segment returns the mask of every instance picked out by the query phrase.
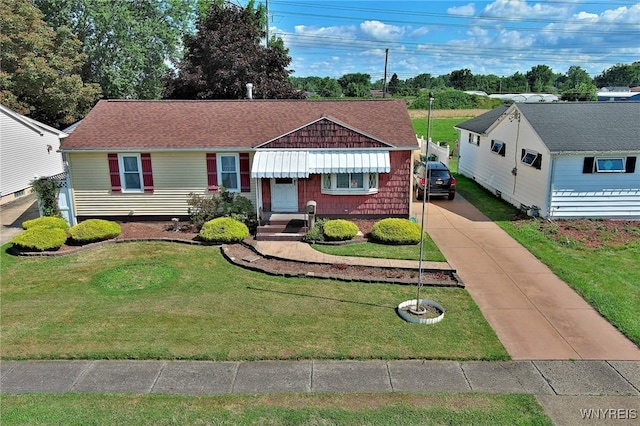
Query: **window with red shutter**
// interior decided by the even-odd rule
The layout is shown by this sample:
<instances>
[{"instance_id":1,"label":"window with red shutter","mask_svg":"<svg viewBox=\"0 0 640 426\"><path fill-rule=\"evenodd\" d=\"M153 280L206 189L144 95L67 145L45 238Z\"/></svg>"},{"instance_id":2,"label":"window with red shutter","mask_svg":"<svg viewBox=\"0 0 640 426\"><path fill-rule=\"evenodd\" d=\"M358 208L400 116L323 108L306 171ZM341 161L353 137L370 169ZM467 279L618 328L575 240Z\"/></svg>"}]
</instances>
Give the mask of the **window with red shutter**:
<instances>
[{"instance_id":1,"label":"window with red shutter","mask_svg":"<svg viewBox=\"0 0 640 426\"><path fill-rule=\"evenodd\" d=\"M218 186L217 165L217 159L215 153L207 153L206 156L207 178L208 191L213 192L217 192L219 188Z\"/></svg>"},{"instance_id":2,"label":"window with red shutter","mask_svg":"<svg viewBox=\"0 0 640 426\"><path fill-rule=\"evenodd\" d=\"M239 153L240 172L241 192L250 192L250 172L249 157L249 153Z\"/></svg>"},{"instance_id":3,"label":"window with red shutter","mask_svg":"<svg viewBox=\"0 0 640 426\"><path fill-rule=\"evenodd\" d=\"M111 191L114 192L121 192L122 190L120 175L119 168L119 164L118 155L115 153L108 153L108 163L110 175Z\"/></svg>"},{"instance_id":4,"label":"window with red shutter","mask_svg":"<svg viewBox=\"0 0 640 426\"><path fill-rule=\"evenodd\" d=\"M150 153L142 153L141 156L142 173L143 181L144 193L153 193L154 189L153 178L151 157Z\"/></svg>"}]
</instances>

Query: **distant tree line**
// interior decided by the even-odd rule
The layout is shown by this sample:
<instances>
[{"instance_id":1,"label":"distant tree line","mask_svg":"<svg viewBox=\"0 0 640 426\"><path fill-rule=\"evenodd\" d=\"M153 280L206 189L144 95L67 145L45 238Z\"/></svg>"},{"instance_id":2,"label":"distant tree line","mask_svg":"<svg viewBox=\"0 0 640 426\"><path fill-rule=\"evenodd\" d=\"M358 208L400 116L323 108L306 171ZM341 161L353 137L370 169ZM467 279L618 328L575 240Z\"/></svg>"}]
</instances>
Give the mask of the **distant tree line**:
<instances>
[{"instance_id":1,"label":"distant tree line","mask_svg":"<svg viewBox=\"0 0 640 426\"><path fill-rule=\"evenodd\" d=\"M473 75L469 69L454 70L450 74L435 76L425 73L401 81L395 72L385 86L382 79L371 82L370 75L358 73L346 74L336 79L325 77L290 77L294 87L319 97L356 97L371 96L371 90L384 90L389 96L418 96L423 90L436 90L455 89L461 91L482 91L488 94L521 93L549 93L559 95L562 100L572 101L583 100L595 100L598 88L607 87L627 87L640 86L640 61L629 65L620 64L610 67L594 78L579 66L571 66L566 73L555 73L548 65L537 65L525 73L517 72L510 76L484 75Z\"/></svg>"}]
</instances>

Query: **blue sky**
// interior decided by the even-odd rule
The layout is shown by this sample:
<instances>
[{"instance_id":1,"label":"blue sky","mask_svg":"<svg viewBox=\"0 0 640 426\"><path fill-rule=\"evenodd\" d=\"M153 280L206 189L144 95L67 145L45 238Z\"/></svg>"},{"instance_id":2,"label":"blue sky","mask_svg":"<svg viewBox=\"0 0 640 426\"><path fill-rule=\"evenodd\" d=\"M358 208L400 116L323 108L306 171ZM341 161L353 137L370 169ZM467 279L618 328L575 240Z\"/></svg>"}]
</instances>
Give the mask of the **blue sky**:
<instances>
[{"instance_id":1,"label":"blue sky","mask_svg":"<svg viewBox=\"0 0 640 426\"><path fill-rule=\"evenodd\" d=\"M556 72L564 73L573 65L580 66L593 76L618 63L629 64L640 59L640 1L570 0L528 1L522 0L458 1L393 1L269 0L270 32L281 37L291 52L293 77L323 76L339 77L347 73L368 73L374 81L384 77L385 49L389 49L387 79L395 72L401 80L423 73L429 73L436 76L467 67L474 74L492 74L507 76L517 72L525 73L538 64L547 64Z\"/></svg>"}]
</instances>

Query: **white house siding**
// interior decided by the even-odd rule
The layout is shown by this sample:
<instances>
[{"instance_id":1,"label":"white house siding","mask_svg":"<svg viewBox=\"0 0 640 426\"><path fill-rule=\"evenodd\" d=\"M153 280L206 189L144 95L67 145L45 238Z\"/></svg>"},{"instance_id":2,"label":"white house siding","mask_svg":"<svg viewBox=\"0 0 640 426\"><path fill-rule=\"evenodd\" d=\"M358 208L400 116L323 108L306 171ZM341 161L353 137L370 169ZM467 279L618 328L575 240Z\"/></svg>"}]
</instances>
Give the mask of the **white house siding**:
<instances>
[{"instance_id":1,"label":"white house siding","mask_svg":"<svg viewBox=\"0 0 640 426\"><path fill-rule=\"evenodd\" d=\"M586 155L564 155L556 157L552 180L550 216L554 218L576 218L580 217L593 218L640 218L640 166L640 152L627 154L638 158L635 173L582 173L584 159ZM603 154L588 156L604 157L608 156ZM617 158L621 155L612 155Z\"/></svg>"},{"instance_id":2,"label":"white house siding","mask_svg":"<svg viewBox=\"0 0 640 426\"><path fill-rule=\"evenodd\" d=\"M111 216L186 216L188 212L187 197L190 192L208 195L207 184L206 154L202 152L151 152L154 187L154 193L113 193L111 189L107 153L69 153L69 159L76 215L82 217ZM255 204L255 183L252 178L251 192L240 194L250 199Z\"/></svg>"},{"instance_id":3,"label":"white house siding","mask_svg":"<svg viewBox=\"0 0 640 426\"><path fill-rule=\"evenodd\" d=\"M0 156L1 160L0 169L0 204L14 199L14 193L30 188L30 183L36 176L43 177L55 175L63 172L62 156L58 151L60 143L58 135L43 129L37 131L8 115L3 110L0 114ZM51 150L47 149L50 144Z\"/></svg>"},{"instance_id":4,"label":"white house siding","mask_svg":"<svg viewBox=\"0 0 640 426\"><path fill-rule=\"evenodd\" d=\"M468 142L468 130L462 130L460 141L460 156L458 164L458 172L474 180L495 194L499 192L501 198L519 208L523 206L537 206L541 212L546 211L548 181L550 173L550 154L526 120L522 118L518 129L518 121L506 118L491 130L488 136L480 138L480 146ZM528 149L542 154L541 170L521 163L521 149ZM491 140L498 140L506 144L505 157L491 152ZM513 167L517 168L517 175L512 174Z\"/></svg>"}]
</instances>

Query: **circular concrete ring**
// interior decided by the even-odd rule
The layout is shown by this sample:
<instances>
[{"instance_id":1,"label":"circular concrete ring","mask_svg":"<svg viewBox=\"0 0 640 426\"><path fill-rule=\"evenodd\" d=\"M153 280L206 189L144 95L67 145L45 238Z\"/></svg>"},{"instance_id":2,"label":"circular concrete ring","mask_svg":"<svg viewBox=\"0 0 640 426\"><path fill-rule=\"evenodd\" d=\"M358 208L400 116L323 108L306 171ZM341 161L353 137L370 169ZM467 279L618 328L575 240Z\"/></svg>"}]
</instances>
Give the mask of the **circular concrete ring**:
<instances>
[{"instance_id":1,"label":"circular concrete ring","mask_svg":"<svg viewBox=\"0 0 640 426\"><path fill-rule=\"evenodd\" d=\"M426 305L431 306L440 311L442 313L438 316L433 318L420 318L411 315L403 310L408 307L416 304L416 299L405 301L399 304L397 309L399 314L405 321L413 323L426 324L434 324L440 322L444 318L445 312L444 308L439 304L433 301L426 299L420 299L419 305Z\"/></svg>"}]
</instances>

